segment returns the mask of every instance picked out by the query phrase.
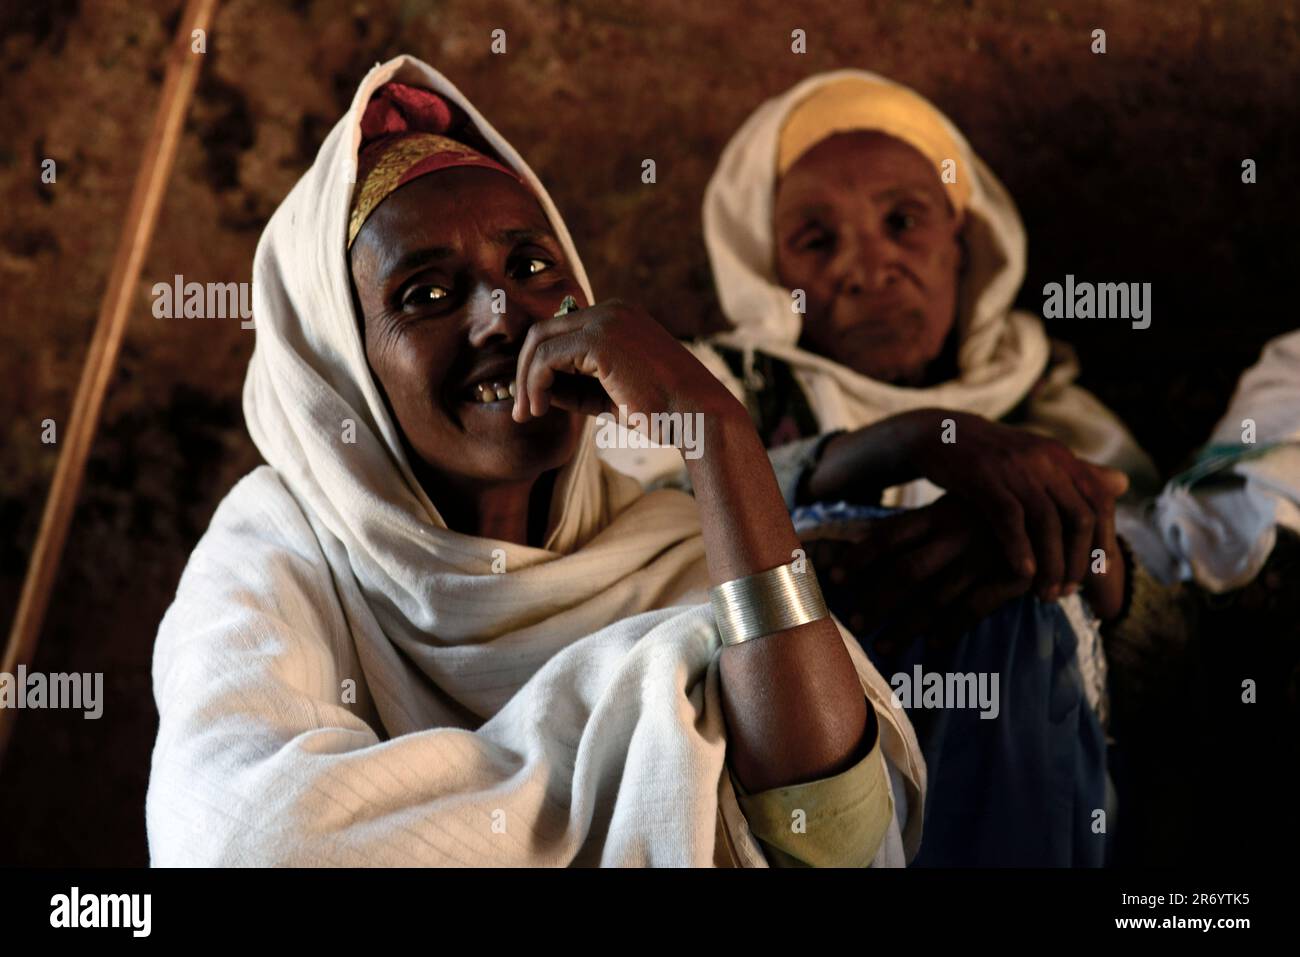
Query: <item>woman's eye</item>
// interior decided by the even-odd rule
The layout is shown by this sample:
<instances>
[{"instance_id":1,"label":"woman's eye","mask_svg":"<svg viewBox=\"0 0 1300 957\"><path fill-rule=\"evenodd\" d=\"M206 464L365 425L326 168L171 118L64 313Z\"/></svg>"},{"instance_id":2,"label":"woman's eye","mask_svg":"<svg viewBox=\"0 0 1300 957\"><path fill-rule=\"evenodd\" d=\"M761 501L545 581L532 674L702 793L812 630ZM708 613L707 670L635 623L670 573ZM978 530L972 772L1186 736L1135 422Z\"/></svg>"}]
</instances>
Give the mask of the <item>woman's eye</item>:
<instances>
[{"instance_id":1,"label":"woman's eye","mask_svg":"<svg viewBox=\"0 0 1300 957\"><path fill-rule=\"evenodd\" d=\"M520 259L514 271L515 278L526 278L537 275L551 268L553 264L545 259L534 257Z\"/></svg>"},{"instance_id":2,"label":"woman's eye","mask_svg":"<svg viewBox=\"0 0 1300 957\"><path fill-rule=\"evenodd\" d=\"M800 250L822 250L828 248L833 242L833 238L830 233L823 231L817 231L804 234L798 241L797 245Z\"/></svg>"},{"instance_id":3,"label":"woman's eye","mask_svg":"<svg viewBox=\"0 0 1300 957\"><path fill-rule=\"evenodd\" d=\"M446 288L434 285L420 285L412 288L403 299L403 306L412 307L419 307L439 303L449 297L450 293Z\"/></svg>"},{"instance_id":4,"label":"woman's eye","mask_svg":"<svg viewBox=\"0 0 1300 957\"><path fill-rule=\"evenodd\" d=\"M917 224L917 217L908 212L900 211L894 211L888 218L887 222L891 230L895 232L903 232L914 228Z\"/></svg>"}]
</instances>

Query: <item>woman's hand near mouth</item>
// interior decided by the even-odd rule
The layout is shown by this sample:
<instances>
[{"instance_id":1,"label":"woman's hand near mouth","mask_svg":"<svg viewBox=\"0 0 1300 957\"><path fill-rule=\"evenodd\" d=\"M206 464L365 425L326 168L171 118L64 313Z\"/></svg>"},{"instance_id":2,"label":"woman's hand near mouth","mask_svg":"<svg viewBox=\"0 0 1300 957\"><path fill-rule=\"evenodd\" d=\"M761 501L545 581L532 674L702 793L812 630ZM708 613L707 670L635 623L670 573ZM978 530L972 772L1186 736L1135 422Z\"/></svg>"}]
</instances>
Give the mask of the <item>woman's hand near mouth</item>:
<instances>
[{"instance_id":1,"label":"woman's hand near mouth","mask_svg":"<svg viewBox=\"0 0 1300 957\"><path fill-rule=\"evenodd\" d=\"M707 558L714 585L792 563L802 553L769 460L744 406L679 342L640 307L611 301L536 323L529 331L518 360L514 417L519 422L545 414L551 405L591 415L626 407L629 413L700 414L699 457L686 459L700 515ZM730 766L743 787L752 792L830 776L852 766L875 741L865 694L838 628L829 616L781 632L722 649L721 666L724 714L727 722Z\"/></svg>"},{"instance_id":2,"label":"woman's hand near mouth","mask_svg":"<svg viewBox=\"0 0 1300 957\"><path fill-rule=\"evenodd\" d=\"M713 375L644 309L620 300L611 300L537 322L529 329L518 358L513 418L520 423L546 414L551 406L588 415L617 412L621 406L631 413L707 412L719 405L739 404Z\"/></svg>"}]
</instances>

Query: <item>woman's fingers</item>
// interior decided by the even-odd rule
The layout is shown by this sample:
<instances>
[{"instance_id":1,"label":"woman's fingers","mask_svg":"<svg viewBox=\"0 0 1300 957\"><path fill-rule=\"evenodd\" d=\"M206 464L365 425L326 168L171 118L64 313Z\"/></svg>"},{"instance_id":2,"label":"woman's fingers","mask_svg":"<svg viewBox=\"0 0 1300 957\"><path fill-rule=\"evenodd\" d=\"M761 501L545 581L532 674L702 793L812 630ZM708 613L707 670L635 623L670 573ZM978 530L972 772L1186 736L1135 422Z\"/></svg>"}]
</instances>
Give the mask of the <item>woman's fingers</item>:
<instances>
[{"instance_id":1,"label":"woman's fingers","mask_svg":"<svg viewBox=\"0 0 1300 957\"><path fill-rule=\"evenodd\" d=\"M1127 491L1129 483L1127 476L1122 472L1076 459L1071 475L1075 487L1091 505L1099 520L1104 511L1113 511L1116 500Z\"/></svg>"},{"instance_id":2,"label":"woman's fingers","mask_svg":"<svg viewBox=\"0 0 1300 957\"><path fill-rule=\"evenodd\" d=\"M923 508L904 511L869 523L860 542L859 553L872 559L894 553L897 549L919 540L933 531L941 517L932 505Z\"/></svg>"},{"instance_id":3,"label":"woman's fingers","mask_svg":"<svg viewBox=\"0 0 1300 957\"><path fill-rule=\"evenodd\" d=\"M1037 570L1033 545L1027 532L1025 511L1015 496L997 484L988 484L984 496L987 503L986 516L1005 554L1010 568L1015 574L1032 578Z\"/></svg>"},{"instance_id":4,"label":"woman's fingers","mask_svg":"<svg viewBox=\"0 0 1300 957\"><path fill-rule=\"evenodd\" d=\"M572 335L586 326L592 317L589 309L552 317L536 322L528 331L518 357L516 369L516 393L512 416L518 422L526 421L528 417L544 414L545 409L534 411L534 397L527 392L525 386L536 363L537 352L543 344L561 336ZM549 383L549 377L543 376Z\"/></svg>"},{"instance_id":5,"label":"woman's fingers","mask_svg":"<svg viewBox=\"0 0 1300 957\"><path fill-rule=\"evenodd\" d=\"M716 409L725 415L742 408L719 381L687 349L645 311L613 299L577 312L538 321L527 333L517 362L515 420L520 422L546 414L551 405L589 414L625 408L641 417L677 411Z\"/></svg>"},{"instance_id":6,"label":"woman's fingers","mask_svg":"<svg viewBox=\"0 0 1300 957\"><path fill-rule=\"evenodd\" d=\"M1127 492L1130 484L1126 474L1118 470L1083 462L1085 467L1099 483L1104 491L1112 500L1118 498Z\"/></svg>"},{"instance_id":7,"label":"woman's fingers","mask_svg":"<svg viewBox=\"0 0 1300 957\"><path fill-rule=\"evenodd\" d=\"M1064 575L1065 566L1062 525L1055 502L1039 487L1031 487L1021 496L1031 537L1034 541L1038 572L1035 582L1040 598L1045 601L1055 600Z\"/></svg>"},{"instance_id":8,"label":"woman's fingers","mask_svg":"<svg viewBox=\"0 0 1300 957\"><path fill-rule=\"evenodd\" d=\"M556 370L553 364L571 356L572 342L569 349L556 348L556 342L564 344L558 336L534 343L530 352L526 358L521 354L516 380L517 388L517 403L521 403L525 414L521 421L531 417L539 417L545 414L549 407L549 397L547 393L554 379ZM571 371L572 360L564 363L563 371ZM567 340L574 334L566 332L561 335Z\"/></svg>"},{"instance_id":9,"label":"woman's fingers","mask_svg":"<svg viewBox=\"0 0 1300 957\"><path fill-rule=\"evenodd\" d=\"M944 638L953 638L968 630L1005 604L1026 594L1032 586L1032 578L1018 578L980 579L952 602L944 615L935 626L935 634Z\"/></svg>"},{"instance_id":10,"label":"woman's fingers","mask_svg":"<svg viewBox=\"0 0 1300 957\"><path fill-rule=\"evenodd\" d=\"M595 377L599 369L592 353L592 340L582 328L560 333L533 344L526 359L522 353L516 377L517 409L522 399L522 417L516 415L516 421L526 421L529 417L544 416L555 399L561 407L582 411L592 405L594 397L601 395L599 382L594 380L590 385L577 381L578 377ZM604 411L608 404L606 400L597 411Z\"/></svg>"},{"instance_id":11,"label":"woman's fingers","mask_svg":"<svg viewBox=\"0 0 1300 957\"><path fill-rule=\"evenodd\" d=\"M887 578L904 585L914 585L923 584L947 568L955 561L962 557L970 545L973 536L961 529L948 529L933 535L920 544L901 555L895 562L891 562L892 572Z\"/></svg>"},{"instance_id":12,"label":"woman's fingers","mask_svg":"<svg viewBox=\"0 0 1300 957\"><path fill-rule=\"evenodd\" d=\"M1127 489L1128 479L1123 473L1080 463L1083 467L1074 478L1075 487L1092 505L1095 518L1094 534L1089 556L1089 575L1095 560L1093 553L1097 548L1107 549L1106 543L1114 539L1116 515L1116 497L1113 493L1120 488ZM1109 561L1108 550L1106 556Z\"/></svg>"},{"instance_id":13,"label":"woman's fingers","mask_svg":"<svg viewBox=\"0 0 1300 957\"><path fill-rule=\"evenodd\" d=\"M870 523L857 549L857 554L871 564L884 560L885 577L901 577L908 582L932 574L934 561L944 562L953 551L968 547L974 536L977 527L952 499L945 497L931 505L907 511ZM877 578L881 577L880 569L872 569Z\"/></svg>"},{"instance_id":14,"label":"woman's fingers","mask_svg":"<svg viewBox=\"0 0 1300 957\"><path fill-rule=\"evenodd\" d=\"M1089 557L1095 535L1096 519L1092 505L1080 494L1073 481L1067 476L1061 475L1047 487L1049 494L1058 506L1063 530L1064 580L1068 594L1082 581L1087 571Z\"/></svg>"},{"instance_id":15,"label":"woman's fingers","mask_svg":"<svg viewBox=\"0 0 1300 957\"><path fill-rule=\"evenodd\" d=\"M588 416L595 416L614 409L614 405L609 395L596 377L586 375L561 372L556 372L549 393L549 404L562 409Z\"/></svg>"},{"instance_id":16,"label":"woman's fingers","mask_svg":"<svg viewBox=\"0 0 1300 957\"><path fill-rule=\"evenodd\" d=\"M991 614L1007 602L1025 595L1033 583L1026 579L1005 579L982 583L971 590L961 601L961 608L970 622L977 622Z\"/></svg>"},{"instance_id":17,"label":"woman's fingers","mask_svg":"<svg viewBox=\"0 0 1300 957\"><path fill-rule=\"evenodd\" d=\"M875 620L883 620L900 607L915 603L922 605L933 602L933 583L954 565L971 566L968 553L974 536L961 530L948 530L928 537L908 548L883 555L877 553L873 572L859 572L864 582L862 603L873 610Z\"/></svg>"},{"instance_id":18,"label":"woman's fingers","mask_svg":"<svg viewBox=\"0 0 1300 957\"><path fill-rule=\"evenodd\" d=\"M1085 582L1085 594L1097 615L1105 621L1116 617L1122 609L1126 575L1133 571L1125 568L1123 555L1119 548L1113 510L1111 510L1106 519L1098 525L1094 546L1102 552L1103 562L1099 570L1088 577Z\"/></svg>"}]
</instances>

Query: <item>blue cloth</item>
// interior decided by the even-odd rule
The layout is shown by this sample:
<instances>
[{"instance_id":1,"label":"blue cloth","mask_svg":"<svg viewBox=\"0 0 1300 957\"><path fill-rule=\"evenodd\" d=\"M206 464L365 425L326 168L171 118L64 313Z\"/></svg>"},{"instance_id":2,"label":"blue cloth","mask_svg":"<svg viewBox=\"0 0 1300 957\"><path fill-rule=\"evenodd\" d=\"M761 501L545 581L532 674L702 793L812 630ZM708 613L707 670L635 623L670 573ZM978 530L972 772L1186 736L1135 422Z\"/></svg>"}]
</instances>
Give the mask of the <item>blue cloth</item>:
<instances>
[{"instance_id":1,"label":"blue cloth","mask_svg":"<svg viewBox=\"0 0 1300 957\"><path fill-rule=\"evenodd\" d=\"M892 688L904 687L899 674L914 678L916 664L926 673L997 674L999 710L996 718L982 718L979 706L926 708L915 691L908 711L927 763L928 783L922 844L913 866L1102 866L1106 861L1114 798L1107 776L1105 735L1085 696L1077 660L1077 638L1061 608L1026 597L1008 603L952 643L941 646L922 637L888 657L876 651L878 632L856 637ZM813 506L794 510L793 517L802 534L843 536L854 524L893 513L875 508ZM842 622L851 618L854 589L849 581L841 588L825 588L828 604ZM827 582L829 569L818 569L819 580ZM1094 830L1103 819L1105 831Z\"/></svg>"}]
</instances>

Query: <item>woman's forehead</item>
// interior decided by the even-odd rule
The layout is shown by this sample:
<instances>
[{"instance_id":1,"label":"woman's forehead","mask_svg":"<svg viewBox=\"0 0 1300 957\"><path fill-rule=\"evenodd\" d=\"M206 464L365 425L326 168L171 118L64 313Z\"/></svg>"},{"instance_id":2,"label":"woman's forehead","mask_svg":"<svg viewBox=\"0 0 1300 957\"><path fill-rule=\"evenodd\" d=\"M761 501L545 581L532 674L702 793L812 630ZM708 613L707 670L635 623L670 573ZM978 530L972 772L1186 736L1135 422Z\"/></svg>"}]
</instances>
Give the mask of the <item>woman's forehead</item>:
<instances>
[{"instance_id":1,"label":"woman's forehead","mask_svg":"<svg viewBox=\"0 0 1300 957\"><path fill-rule=\"evenodd\" d=\"M445 170L419 178L397 189L380 204L361 228L353 251L384 250L380 264L383 273L385 263L413 248L458 243L468 234L482 232L499 239L505 234L525 231L553 235L553 229L536 197L520 183L505 174L489 169L466 167Z\"/></svg>"},{"instance_id":2,"label":"woman's forehead","mask_svg":"<svg viewBox=\"0 0 1300 957\"><path fill-rule=\"evenodd\" d=\"M829 136L810 149L791 166L777 184L777 206L782 207L832 201L846 193L873 197L891 192L915 191L942 196L943 188L937 171L926 156L914 147L900 139L878 131L857 131Z\"/></svg>"}]
</instances>

